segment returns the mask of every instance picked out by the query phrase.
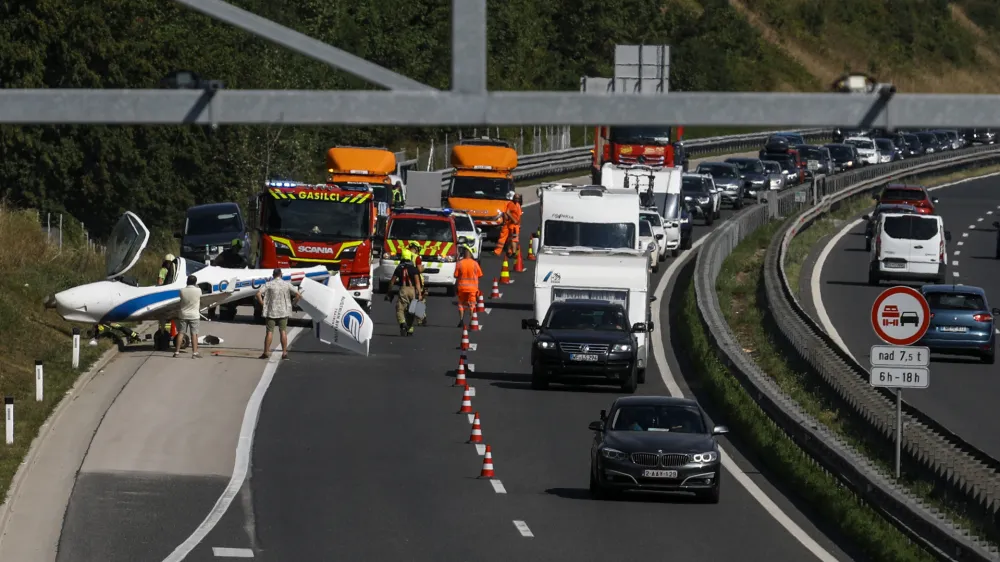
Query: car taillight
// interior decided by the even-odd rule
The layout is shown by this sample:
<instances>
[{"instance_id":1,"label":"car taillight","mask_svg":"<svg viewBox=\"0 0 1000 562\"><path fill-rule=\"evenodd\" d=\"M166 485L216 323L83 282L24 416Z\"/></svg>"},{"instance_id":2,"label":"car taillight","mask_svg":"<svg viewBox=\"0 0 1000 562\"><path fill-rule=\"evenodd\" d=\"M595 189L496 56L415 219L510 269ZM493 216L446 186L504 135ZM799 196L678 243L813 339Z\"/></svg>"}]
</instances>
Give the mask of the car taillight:
<instances>
[{"instance_id":1,"label":"car taillight","mask_svg":"<svg viewBox=\"0 0 1000 562\"><path fill-rule=\"evenodd\" d=\"M975 322L992 322L993 320L992 315L984 313L974 314L972 318Z\"/></svg>"},{"instance_id":2,"label":"car taillight","mask_svg":"<svg viewBox=\"0 0 1000 562\"><path fill-rule=\"evenodd\" d=\"M943 239L939 244L939 261L943 263L945 260L944 251L945 245Z\"/></svg>"}]
</instances>

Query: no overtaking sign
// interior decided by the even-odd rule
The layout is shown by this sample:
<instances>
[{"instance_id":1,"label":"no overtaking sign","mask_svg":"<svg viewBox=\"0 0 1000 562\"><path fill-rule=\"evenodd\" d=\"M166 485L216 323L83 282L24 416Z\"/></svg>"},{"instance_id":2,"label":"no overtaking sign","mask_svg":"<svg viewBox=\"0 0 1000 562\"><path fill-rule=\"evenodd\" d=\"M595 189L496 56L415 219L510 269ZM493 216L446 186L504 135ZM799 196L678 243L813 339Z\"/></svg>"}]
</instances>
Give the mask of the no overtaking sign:
<instances>
[{"instance_id":1,"label":"no overtaking sign","mask_svg":"<svg viewBox=\"0 0 1000 562\"><path fill-rule=\"evenodd\" d=\"M909 287L897 286L886 290L877 297L871 311L871 322L875 332L882 340L891 345L904 346L912 345L921 339L929 328L930 318L929 306L921 293Z\"/></svg>"}]
</instances>

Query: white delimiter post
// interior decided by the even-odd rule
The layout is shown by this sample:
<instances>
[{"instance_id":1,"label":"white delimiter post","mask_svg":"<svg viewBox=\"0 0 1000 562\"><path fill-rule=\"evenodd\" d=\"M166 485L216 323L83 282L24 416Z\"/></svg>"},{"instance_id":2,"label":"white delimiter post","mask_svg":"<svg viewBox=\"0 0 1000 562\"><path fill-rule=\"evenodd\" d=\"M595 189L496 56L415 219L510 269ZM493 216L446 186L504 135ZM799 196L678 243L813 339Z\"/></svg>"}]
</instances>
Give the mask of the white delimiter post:
<instances>
[{"instance_id":1,"label":"white delimiter post","mask_svg":"<svg viewBox=\"0 0 1000 562\"><path fill-rule=\"evenodd\" d=\"M5 413L6 445L12 445L14 440L14 398L11 396L5 396Z\"/></svg>"},{"instance_id":2,"label":"white delimiter post","mask_svg":"<svg viewBox=\"0 0 1000 562\"><path fill-rule=\"evenodd\" d=\"M72 369L79 369L80 351L80 329L75 327L72 330Z\"/></svg>"},{"instance_id":3,"label":"white delimiter post","mask_svg":"<svg viewBox=\"0 0 1000 562\"><path fill-rule=\"evenodd\" d=\"M37 401L43 401L43 387L44 383L43 378L43 362L40 360L36 360L35 363L36 400Z\"/></svg>"}]
</instances>

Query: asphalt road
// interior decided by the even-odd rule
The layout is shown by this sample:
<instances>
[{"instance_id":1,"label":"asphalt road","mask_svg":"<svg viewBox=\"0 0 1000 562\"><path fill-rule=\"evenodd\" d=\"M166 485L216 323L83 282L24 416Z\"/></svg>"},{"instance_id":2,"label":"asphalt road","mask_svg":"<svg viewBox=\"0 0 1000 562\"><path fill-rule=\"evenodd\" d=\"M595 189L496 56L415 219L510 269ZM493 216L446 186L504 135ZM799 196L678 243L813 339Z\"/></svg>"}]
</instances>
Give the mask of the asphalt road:
<instances>
[{"instance_id":1,"label":"asphalt road","mask_svg":"<svg viewBox=\"0 0 1000 562\"><path fill-rule=\"evenodd\" d=\"M467 355L476 368L466 376L476 391L472 408L480 413L485 441L491 446L496 475L502 486L478 478L483 458L468 441L471 427L466 415L458 415L462 392L452 386L460 337L454 300L435 294L429 300L430 325L409 338L399 337L391 306L379 299L373 313L377 325L370 358L354 357L335 352L304 333L294 344L290 360L282 362L263 402L254 443L250 477L241 497L187 560L211 560L213 547L248 548L257 560L467 560L486 561L659 559L768 561L816 559L726 472L719 505L702 505L682 497L640 497L617 501L592 501L587 491L591 434L586 425L619 394L617 388L553 386L549 391L530 390L528 357L531 335L520 329L520 319L531 316L533 263L526 261L527 271L513 274L514 284L502 287L503 296L481 320L484 329L471 338L478 348ZM820 534L738 454L737 463L811 535ZM639 394L668 394L657 367L653 365ZM499 274L500 262L491 256L484 258L484 293ZM525 210L524 236L537 227L537 206ZM814 537L838 558L848 558L824 537ZM668 319L663 317L657 327L664 338ZM696 237L710 230L696 225Z\"/></svg>"},{"instance_id":2,"label":"asphalt road","mask_svg":"<svg viewBox=\"0 0 1000 562\"><path fill-rule=\"evenodd\" d=\"M904 392L904 399L971 443L994 457L1000 457L1000 437L994 429L996 422L996 398L1000 393L1000 380L997 365L986 365L973 358L932 355L930 388ZM940 200L935 208L953 237L948 246L948 276L952 282L983 287L992 307L1000 306L1000 281L998 263L994 258L997 233L991 222L1000 219L1000 177L988 177L954 185L932 192ZM857 360L867 365L871 345L881 344L870 325L870 310L875 298L891 284L873 287L867 285L868 252L864 251L864 223L858 223L836 242L823 266L820 281L823 307L840 337Z\"/></svg>"}]
</instances>

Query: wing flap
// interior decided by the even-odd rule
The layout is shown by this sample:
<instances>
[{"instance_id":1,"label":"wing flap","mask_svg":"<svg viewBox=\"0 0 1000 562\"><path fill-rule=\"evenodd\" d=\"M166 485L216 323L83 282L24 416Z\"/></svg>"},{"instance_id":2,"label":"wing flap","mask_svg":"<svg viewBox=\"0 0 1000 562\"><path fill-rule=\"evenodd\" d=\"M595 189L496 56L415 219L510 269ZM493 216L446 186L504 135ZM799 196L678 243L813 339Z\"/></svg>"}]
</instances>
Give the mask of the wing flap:
<instances>
[{"instance_id":1,"label":"wing flap","mask_svg":"<svg viewBox=\"0 0 1000 562\"><path fill-rule=\"evenodd\" d=\"M299 305L314 321L317 338L324 343L334 345L361 355L368 356L374 325L372 320L344 287L339 273L329 278L325 285L308 278L303 279L300 286L302 296Z\"/></svg>"}]
</instances>

